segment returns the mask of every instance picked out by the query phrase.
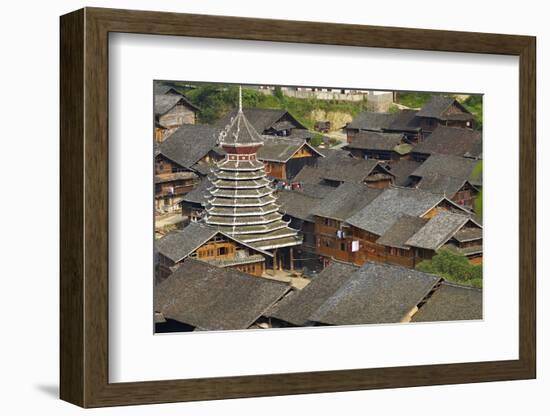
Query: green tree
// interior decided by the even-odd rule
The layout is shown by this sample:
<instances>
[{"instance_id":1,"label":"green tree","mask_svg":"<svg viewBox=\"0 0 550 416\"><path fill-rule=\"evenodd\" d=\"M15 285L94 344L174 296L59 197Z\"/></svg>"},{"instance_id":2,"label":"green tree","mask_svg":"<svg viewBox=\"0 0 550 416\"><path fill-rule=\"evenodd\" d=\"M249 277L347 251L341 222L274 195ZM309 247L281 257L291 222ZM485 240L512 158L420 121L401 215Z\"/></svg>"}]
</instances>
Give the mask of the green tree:
<instances>
[{"instance_id":1,"label":"green tree","mask_svg":"<svg viewBox=\"0 0 550 416\"><path fill-rule=\"evenodd\" d=\"M482 219L483 207L483 193L482 188L474 201L474 210L477 215ZM482 179L483 166L483 162L479 161L472 172L471 178L478 180Z\"/></svg>"},{"instance_id":2,"label":"green tree","mask_svg":"<svg viewBox=\"0 0 550 416\"><path fill-rule=\"evenodd\" d=\"M322 143L323 134L315 133L312 137L310 143L313 146L317 147L321 145Z\"/></svg>"},{"instance_id":3,"label":"green tree","mask_svg":"<svg viewBox=\"0 0 550 416\"><path fill-rule=\"evenodd\" d=\"M482 103L483 97L479 94L474 94L476 95L471 95L462 103L465 108L473 114L476 122L474 127L478 130L482 130L483 122L483 108Z\"/></svg>"},{"instance_id":4,"label":"green tree","mask_svg":"<svg viewBox=\"0 0 550 416\"><path fill-rule=\"evenodd\" d=\"M465 256L447 249L442 249L430 260L426 260L420 263L416 267L417 270L438 275L449 281L475 287L482 287L482 265L471 265Z\"/></svg>"},{"instance_id":5,"label":"green tree","mask_svg":"<svg viewBox=\"0 0 550 416\"><path fill-rule=\"evenodd\" d=\"M282 88L280 86L276 86L274 90L274 96L278 99L282 101L283 99L284 101L284 96L282 90Z\"/></svg>"}]
</instances>

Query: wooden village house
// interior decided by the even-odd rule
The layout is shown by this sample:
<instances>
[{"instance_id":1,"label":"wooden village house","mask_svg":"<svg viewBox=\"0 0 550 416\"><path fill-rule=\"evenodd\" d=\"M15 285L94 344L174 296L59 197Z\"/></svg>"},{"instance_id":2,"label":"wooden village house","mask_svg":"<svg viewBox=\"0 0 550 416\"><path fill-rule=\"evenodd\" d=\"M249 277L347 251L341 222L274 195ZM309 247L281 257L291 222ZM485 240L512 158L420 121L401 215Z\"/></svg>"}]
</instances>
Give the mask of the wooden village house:
<instances>
[{"instance_id":1,"label":"wooden village house","mask_svg":"<svg viewBox=\"0 0 550 416\"><path fill-rule=\"evenodd\" d=\"M199 109L182 94L179 93L170 87L165 93L159 93L155 92L154 99L155 135L155 139L156 143L161 143L178 128L185 124L196 124L196 115Z\"/></svg>"},{"instance_id":2,"label":"wooden village house","mask_svg":"<svg viewBox=\"0 0 550 416\"><path fill-rule=\"evenodd\" d=\"M456 127L437 126L429 137L425 138L422 142L413 148L411 154L411 159L421 162L425 161L431 154L443 154L468 158L479 160L482 159L482 140L481 133L475 130Z\"/></svg>"},{"instance_id":3,"label":"wooden village house","mask_svg":"<svg viewBox=\"0 0 550 416\"><path fill-rule=\"evenodd\" d=\"M317 270L321 265L318 257L316 240L317 242L315 227L316 221L315 217L312 213L315 208L322 204L324 199L334 188L321 185L302 184L299 188L292 190L280 190L278 193L278 199L280 206L279 212L283 214L283 218L290 221L290 227L300 230L303 240L302 245L296 248L295 267L301 268L306 267L310 270Z\"/></svg>"},{"instance_id":4,"label":"wooden village house","mask_svg":"<svg viewBox=\"0 0 550 416\"><path fill-rule=\"evenodd\" d=\"M431 219L443 213L450 212L459 215L461 219L469 219L470 213L444 196L413 188L391 188L385 190L376 198L362 209L358 211L346 221L350 228L351 239L358 247L350 261L360 265L368 261L397 264L413 268L420 260L430 259L436 251L423 247L419 247L415 250L410 250L409 246L414 246L407 237L412 237L424 227ZM418 218L426 220L426 224L419 220L408 217Z\"/></svg>"},{"instance_id":5,"label":"wooden village house","mask_svg":"<svg viewBox=\"0 0 550 416\"><path fill-rule=\"evenodd\" d=\"M389 125L383 129L383 133L399 133L404 135L408 143L417 144L423 140L423 134L421 125L421 121L417 116L417 110L404 109L397 112Z\"/></svg>"},{"instance_id":6,"label":"wooden village house","mask_svg":"<svg viewBox=\"0 0 550 416\"><path fill-rule=\"evenodd\" d=\"M455 99L451 97L441 96L434 95L417 113L416 117L420 119L420 125L425 135L429 135L438 126L443 126L465 128L474 128L474 116L461 104Z\"/></svg>"},{"instance_id":7,"label":"wooden village house","mask_svg":"<svg viewBox=\"0 0 550 416\"><path fill-rule=\"evenodd\" d=\"M482 180L481 176L476 176L476 168L480 162L476 160L453 155L433 154L429 158L410 174L411 182L411 186L434 193L444 195L457 204L468 209L472 210L475 200L479 194L482 184Z\"/></svg>"},{"instance_id":8,"label":"wooden village house","mask_svg":"<svg viewBox=\"0 0 550 416\"><path fill-rule=\"evenodd\" d=\"M348 143L351 143L354 137L361 132L369 131L372 132L383 132L390 127L397 117L397 113L381 113L369 111L359 113L350 123L348 123L344 129L346 133Z\"/></svg>"},{"instance_id":9,"label":"wooden village house","mask_svg":"<svg viewBox=\"0 0 550 416\"><path fill-rule=\"evenodd\" d=\"M406 109L395 112L377 113L379 112L366 111L359 114L345 127L348 143L360 132L403 133L410 144L416 144L421 142L423 138L428 136L439 126L473 129L475 121L473 116L465 107L452 97L440 96L432 96L430 100L419 110Z\"/></svg>"},{"instance_id":10,"label":"wooden village house","mask_svg":"<svg viewBox=\"0 0 550 416\"><path fill-rule=\"evenodd\" d=\"M157 165L155 177L155 213L171 213L179 211L180 204L185 194L193 189L198 181L198 177L195 173L188 171L172 171L173 165L168 162L160 161Z\"/></svg>"},{"instance_id":11,"label":"wooden village house","mask_svg":"<svg viewBox=\"0 0 550 416\"><path fill-rule=\"evenodd\" d=\"M182 213L185 225L191 222L198 222L204 217L206 205L210 195L208 188L211 187L211 183L207 179L203 178L197 187L184 196L181 203Z\"/></svg>"},{"instance_id":12,"label":"wooden village house","mask_svg":"<svg viewBox=\"0 0 550 416\"><path fill-rule=\"evenodd\" d=\"M378 188L380 189L388 187L394 183L395 177L388 168L387 165L376 160L368 160L353 157L348 151L343 150L323 149L324 158L318 158L315 165L311 166L304 166L296 176L291 181L292 184L319 184L337 187L345 182L349 182L365 184L372 188Z\"/></svg>"},{"instance_id":13,"label":"wooden village house","mask_svg":"<svg viewBox=\"0 0 550 416\"><path fill-rule=\"evenodd\" d=\"M392 185L394 181L394 176L383 164L376 160L369 160L352 158L348 158L345 164L336 164L338 163L327 164L322 167L318 167L323 183L334 186L338 186L346 182L364 184L371 188L383 189Z\"/></svg>"},{"instance_id":14,"label":"wooden village house","mask_svg":"<svg viewBox=\"0 0 550 416\"><path fill-rule=\"evenodd\" d=\"M346 226L347 219L373 201L382 191L378 189L370 188L365 185L351 182L347 182L339 186L322 199L322 203L318 204L311 212L315 219L315 233L317 252L325 266L333 258L341 261L352 262L354 257L354 253L359 249L358 245L352 241L350 228Z\"/></svg>"},{"instance_id":15,"label":"wooden village house","mask_svg":"<svg viewBox=\"0 0 550 416\"><path fill-rule=\"evenodd\" d=\"M259 148L257 156L264 164L267 176L283 182L290 180L305 166L311 166L317 164L317 159L325 156L303 139L295 139L279 137L276 138L267 136L263 136L263 145Z\"/></svg>"},{"instance_id":16,"label":"wooden village house","mask_svg":"<svg viewBox=\"0 0 550 416\"><path fill-rule=\"evenodd\" d=\"M198 185L199 177L207 174L216 160L222 159L223 152L215 146L219 130L208 126L198 125L186 125L179 128L165 141L159 145L155 160L155 198L156 204L155 208L158 213L178 211L184 196Z\"/></svg>"},{"instance_id":17,"label":"wooden village house","mask_svg":"<svg viewBox=\"0 0 550 416\"><path fill-rule=\"evenodd\" d=\"M402 133L382 133L378 132L364 131L356 134L352 137L351 142L344 147L345 150L349 150L352 155L357 158L368 159L374 159L384 161L391 163L403 159L407 158L413 147L414 146L407 142L406 136Z\"/></svg>"},{"instance_id":18,"label":"wooden village house","mask_svg":"<svg viewBox=\"0 0 550 416\"><path fill-rule=\"evenodd\" d=\"M261 276L265 270L266 258L273 256L268 252L255 248L213 227L198 223L191 223L181 230L174 230L155 242L155 246L157 253L157 281L162 281L171 274L189 258L197 259L222 268L229 267L257 276Z\"/></svg>"}]
</instances>

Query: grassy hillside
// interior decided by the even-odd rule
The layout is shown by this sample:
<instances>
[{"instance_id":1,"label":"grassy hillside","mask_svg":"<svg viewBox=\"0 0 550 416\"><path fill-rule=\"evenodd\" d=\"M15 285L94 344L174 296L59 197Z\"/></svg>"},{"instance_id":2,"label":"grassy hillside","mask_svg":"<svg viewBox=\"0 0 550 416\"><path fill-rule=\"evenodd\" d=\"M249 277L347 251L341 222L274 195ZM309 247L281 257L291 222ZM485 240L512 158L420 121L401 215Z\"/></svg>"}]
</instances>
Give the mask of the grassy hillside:
<instances>
[{"instance_id":1,"label":"grassy hillside","mask_svg":"<svg viewBox=\"0 0 550 416\"><path fill-rule=\"evenodd\" d=\"M311 130L316 120L330 120L335 127L341 127L359 113L367 110L367 101L356 102L334 101L311 99L303 99L283 96L280 90L276 90L273 95L265 95L254 89L243 87L243 107L251 107L287 110L303 124ZM198 84L195 88L186 90L185 95L202 110L199 114L199 122L207 124L215 121L237 106L238 100L238 86L231 86L216 84Z\"/></svg>"}]
</instances>

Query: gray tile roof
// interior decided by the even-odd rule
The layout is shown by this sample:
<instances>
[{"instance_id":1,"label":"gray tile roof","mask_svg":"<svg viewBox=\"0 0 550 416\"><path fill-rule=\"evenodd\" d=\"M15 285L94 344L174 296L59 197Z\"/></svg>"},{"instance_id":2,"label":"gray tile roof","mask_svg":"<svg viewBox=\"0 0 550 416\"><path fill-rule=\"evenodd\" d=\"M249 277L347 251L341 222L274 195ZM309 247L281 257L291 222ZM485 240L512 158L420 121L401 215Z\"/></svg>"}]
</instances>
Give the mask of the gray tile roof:
<instances>
[{"instance_id":1,"label":"gray tile roof","mask_svg":"<svg viewBox=\"0 0 550 416\"><path fill-rule=\"evenodd\" d=\"M482 294L482 290L458 285L446 282L443 282L441 285L412 318L411 322L455 321L466 320L479 320L483 319Z\"/></svg>"},{"instance_id":2,"label":"gray tile roof","mask_svg":"<svg viewBox=\"0 0 550 416\"><path fill-rule=\"evenodd\" d=\"M395 178L394 181L395 185L400 186L406 186L409 184L410 180L409 176L423 163L412 160L402 159L386 167Z\"/></svg>"},{"instance_id":3,"label":"gray tile roof","mask_svg":"<svg viewBox=\"0 0 550 416\"><path fill-rule=\"evenodd\" d=\"M379 189L370 188L365 185L348 182L341 185L326 196L320 204L312 210L312 214L317 216L335 219L341 221L345 221L359 211L376 199L383 191Z\"/></svg>"},{"instance_id":4,"label":"gray tile roof","mask_svg":"<svg viewBox=\"0 0 550 416\"><path fill-rule=\"evenodd\" d=\"M424 214L444 199L441 195L437 195L423 190L410 188L389 188L384 190L381 194L370 203L346 220L347 222L356 227L381 236L385 233L402 214L407 214L411 216L420 216Z\"/></svg>"},{"instance_id":5,"label":"gray tile roof","mask_svg":"<svg viewBox=\"0 0 550 416\"><path fill-rule=\"evenodd\" d=\"M260 145L263 141L261 135L261 131L257 130L250 122L243 111L238 111L235 116L231 118L226 126L224 127L219 140L220 144L235 145Z\"/></svg>"},{"instance_id":6,"label":"gray tile roof","mask_svg":"<svg viewBox=\"0 0 550 416\"><path fill-rule=\"evenodd\" d=\"M437 153L442 154L460 156L466 156L474 158L481 158L482 154L482 141L481 132L467 128L439 126L432 132L432 134L414 148L413 153L428 154L433 154Z\"/></svg>"},{"instance_id":7,"label":"gray tile roof","mask_svg":"<svg viewBox=\"0 0 550 416\"><path fill-rule=\"evenodd\" d=\"M331 181L346 182L363 183L369 175L376 171L377 172L389 173L378 160L370 159L367 160L356 158L346 159L345 163L338 163L322 164L318 165L318 169L322 169L321 178Z\"/></svg>"},{"instance_id":8,"label":"gray tile roof","mask_svg":"<svg viewBox=\"0 0 550 416\"><path fill-rule=\"evenodd\" d=\"M406 245L431 250L437 250L443 245L463 226L469 221L469 216L457 214L447 211L443 211L430 219L425 225L406 241Z\"/></svg>"},{"instance_id":9,"label":"gray tile roof","mask_svg":"<svg viewBox=\"0 0 550 416\"><path fill-rule=\"evenodd\" d=\"M462 188L465 184L467 180L448 176L442 175L435 173L425 175L418 184L418 188L432 193L445 195L451 197Z\"/></svg>"},{"instance_id":10,"label":"gray tile roof","mask_svg":"<svg viewBox=\"0 0 550 416\"><path fill-rule=\"evenodd\" d=\"M157 286L155 292L155 310L162 313L165 318L172 319L192 326L202 330L230 330L245 329L251 326L261 315L290 290L290 285L278 281L260 278L229 268L221 268L193 259L188 259L171 275Z\"/></svg>"},{"instance_id":11,"label":"gray tile roof","mask_svg":"<svg viewBox=\"0 0 550 416\"><path fill-rule=\"evenodd\" d=\"M358 270L331 296L310 317L311 321L332 325L395 323L400 322L414 307L418 305L441 279L437 276L402 267L385 264L366 263Z\"/></svg>"},{"instance_id":12,"label":"gray tile roof","mask_svg":"<svg viewBox=\"0 0 550 416\"><path fill-rule=\"evenodd\" d=\"M200 223L192 222L188 226L181 230L172 231L161 238L155 241L155 247L158 252L176 263L184 259L194 251L215 236L218 232L216 229Z\"/></svg>"},{"instance_id":13,"label":"gray tile roof","mask_svg":"<svg viewBox=\"0 0 550 416\"><path fill-rule=\"evenodd\" d=\"M310 150L315 155L321 157L325 157L313 147L307 143L305 139L299 139L268 136L265 135L262 137L263 141L263 145L258 149L257 158L263 161L272 161L284 163L286 162L297 152L304 146Z\"/></svg>"},{"instance_id":14,"label":"gray tile roof","mask_svg":"<svg viewBox=\"0 0 550 416\"><path fill-rule=\"evenodd\" d=\"M246 108L245 108L243 108L243 112L256 131L261 134L273 127L274 124L284 119L290 120L295 127L299 129L305 129L307 128L300 123L289 113L285 110L281 109ZM231 118L236 116L238 109L234 109L225 116L218 120L217 125L222 128L229 124Z\"/></svg>"},{"instance_id":15,"label":"gray tile roof","mask_svg":"<svg viewBox=\"0 0 550 416\"><path fill-rule=\"evenodd\" d=\"M336 160L343 161L344 161L352 157L352 156L349 151L347 151L340 149L329 148L323 149L319 148L318 151L325 155L326 159L324 159L325 163L328 163Z\"/></svg>"},{"instance_id":16,"label":"gray tile roof","mask_svg":"<svg viewBox=\"0 0 550 416\"><path fill-rule=\"evenodd\" d=\"M294 128L291 132L290 136L286 136L289 138L294 139L304 139L308 140L312 138L314 134L310 131L306 129Z\"/></svg>"},{"instance_id":17,"label":"gray tile roof","mask_svg":"<svg viewBox=\"0 0 550 416\"><path fill-rule=\"evenodd\" d=\"M264 250L255 243L246 243L248 234L241 239L230 235L216 227L197 222L192 222L181 230L176 230L172 231L161 238L155 241L155 248L157 252L165 256L176 263L184 259L205 243L212 239L215 235L219 234L243 246L249 247L266 256L272 257L272 254Z\"/></svg>"},{"instance_id":18,"label":"gray tile roof","mask_svg":"<svg viewBox=\"0 0 550 416\"><path fill-rule=\"evenodd\" d=\"M318 149L326 157L317 159L315 166L304 166L296 176L294 177L293 182L297 183L318 184L322 183L323 177L326 173L326 172L338 170L338 167L348 165L348 163L354 163L353 160L360 160L358 159L354 159L348 151L332 149Z\"/></svg>"},{"instance_id":19,"label":"gray tile roof","mask_svg":"<svg viewBox=\"0 0 550 416\"><path fill-rule=\"evenodd\" d=\"M389 128L394 121L395 121L397 117L397 113L384 113L372 112L366 111L359 114L346 126L346 129L357 129L361 130L382 131Z\"/></svg>"},{"instance_id":20,"label":"gray tile roof","mask_svg":"<svg viewBox=\"0 0 550 416\"><path fill-rule=\"evenodd\" d=\"M154 100L154 110L156 117L166 113L171 109L180 101L181 97L177 95L167 94L160 95L155 95Z\"/></svg>"},{"instance_id":21,"label":"gray tile roof","mask_svg":"<svg viewBox=\"0 0 550 416\"><path fill-rule=\"evenodd\" d=\"M457 241L461 242L465 242L477 240L482 238L483 231L482 228L476 227L465 227L460 230L453 236Z\"/></svg>"},{"instance_id":22,"label":"gray tile roof","mask_svg":"<svg viewBox=\"0 0 550 416\"><path fill-rule=\"evenodd\" d=\"M446 249L456 253L458 253L468 257L468 256L472 256L482 254L483 252L483 248L482 244L478 244L474 246L459 247L451 243L450 243L443 245L442 249Z\"/></svg>"},{"instance_id":23,"label":"gray tile roof","mask_svg":"<svg viewBox=\"0 0 550 416\"><path fill-rule=\"evenodd\" d=\"M166 113L179 103L181 103L191 108L196 111L201 110L196 106L186 97L182 94L155 94L154 99L154 114L158 117Z\"/></svg>"},{"instance_id":24,"label":"gray tile roof","mask_svg":"<svg viewBox=\"0 0 550 416\"><path fill-rule=\"evenodd\" d=\"M309 184L321 184L323 180L322 179L323 170L318 167L314 166L307 166L307 165L303 167L293 179L292 182L296 183Z\"/></svg>"},{"instance_id":25,"label":"gray tile roof","mask_svg":"<svg viewBox=\"0 0 550 416\"><path fill-rule=\"evenodd\" d=\"M220 130L206 125L182 125L159 146L160 154L164 156L183 167L192 169L193 165L209 153L212 149L216 147Z\"/></svg>"},{"instance_id":26,"label":"gray tile roof","mask_svg":"<svg viewBox=\"0 0 550 416\"><path fill-rule=\"evenodd\" d=\"M402 142L405 136L401 133L384 133L368 131L363 131L354 135L351 142L346 147L350 149L369 150L376 150L391 151Z\"/></svg>"},{"instance_id":27,"label":"gray tile roof","mask_svg":"<svg viewBox=\"0 0 550 416\"><path fill-rule=\"evenodd\" d=\"M417 114L418 117L424 117L440 119L440 120L457 119L457 115L455 114L446 116L444 114L453 104L459 107L463 112L459 118L466 120L473 120L473 115L467 111L464 107L453 98L439 95L434 95L422 108Z\"/></svg>"},{"instance_id":28,"label":"gray tile roof","mask_svg":"<svg viewBox=\"0 0 550 416\"><path fill-rule=\"evenodd\" d=\"M312 196L318 198L323 198L335 189L333 186L323 184L319 184L301 183L299 191L309 196Z\"/></svg>"},{"instance_id":29,"label":"gray tile roof","mask_svg":"<svg viewBox=\"0 0 550 416\"><path fill-rule=\"evenodd\" d=\"M447 176L467 180L471 178L474 168L480 163L479 161L459 156L444 154L433 154L412 173L413 176L422 177L435 174Z\"/></svg>"},{"instance_id":30,"label":"gray tile roof","mask_svg":"<svg viewBox=\"0 0 550 416\"><path fill-rule=\"evenodd\" d=\"M277 308L272 312L271 316L294 325L302 326L307 324L311 315L331 296L344 284L359 267L351 264L334 261L309 283L304 289L295 292L291 297L285 298Z\"/></svg>"},{"instance_id":31,"label":"gray tile roof","mask_svg":"<svg viewBox=\"0 0 550 416\"><path fill-rule=\"evenodd\" d=\"M155 81L154 84L154 94L157 95L163 95L168 93L175 94L182 96L183 94L177 90L177 89L170 85L165 84L159 81Z\"/></svg>"},{"instance_id":32,"label":"gray tile roof","mask_svg":"<svg viewBox=\"0 0 550 416\"><path fill-rule=\"evenodd\" d=\"M420 124L420 120L417 116L416 118L417 112L416 110L409 110L405 109L398 112L395 118L392 123L385 129L391 131L416 132L421 129Z\"/></svg>"},{"instance_id":33,"label":"gray tile roof","mask_svg":"<svg viewBox=\"0 0 550 416\"><path fill-rule=\"evenodd\" d=\"M478 185L482 183L482 177L472 177L475 168L480 163L479 161L458 156L438 154L432 154L427 160L414 171L410 175L422 178L418 185L419 188L434 193L439 193L452 196L468 181L473 184Z\"/></svg>"},{"instance_id":34,"label":"gray tile roof","mask_svg":"<svg viewBox=\"0 0 550 416\"><path fill-rule=\"evenodd\" d=\"M188 202L196 204L200 204L203 206L205 206L207 199L211 196L207 189L213 185L204 177L200 182L198 186L194 189L186 194L183 198L183 202Z\"/></svg>"},{"instance_id":35,"label":"gray tile roof","mask_svg":"<svg viewBox=\"0 0 550 416\"><path fill-rule=\"evenodd\" d=\"M314 218L311 211L320 204L322 200L322 196L313 196L298 190L282 190L278 192L278 203L280 206L279 212L290 215L292 217L306 221L314 222Z\"/></svg>"},{"instance_id":36,"label":"gray tile roof","mask_svg":"<svg viewBox=\"0 0 550 416\"><path fill-rule=\"evenodd\" d=\"M399 248L409 250L411 248L405 243L429 221L423 218L410 216L403 213L393 224L375 243L385 246Z\"/></svg>"}]
</instances>

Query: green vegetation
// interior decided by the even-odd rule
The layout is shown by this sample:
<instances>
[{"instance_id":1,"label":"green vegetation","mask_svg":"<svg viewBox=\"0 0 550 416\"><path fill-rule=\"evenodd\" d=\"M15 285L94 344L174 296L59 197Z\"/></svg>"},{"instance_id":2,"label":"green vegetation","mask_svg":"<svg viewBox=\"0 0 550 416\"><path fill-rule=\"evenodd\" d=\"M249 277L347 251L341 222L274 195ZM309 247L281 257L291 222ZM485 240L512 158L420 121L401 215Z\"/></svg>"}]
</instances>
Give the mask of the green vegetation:
<instances>
[{"instance_id":1,"label":"green vegetation","mask_svg":"<svg viewBox=\"0 0 550 416\"><path fill-rule=\"evenodd\" d=\"M319 133L314 133L312 136L310 143L311 145L315 147L319 147L322 144L323 140L323 135Z\"/></svg>"},{"instance_id":2,"label":"green vegetation","mask_svg":"<svg viewBox=\"0 0 550 416\"><path fill-rule=\"evenodd\" d=\"M474 210L477 216L478 215L482 219L483 203L482 188L479 193L474 202ZM474 179L478 179L482 177L483 166L483 162L479 161L472 172L471 178Z\"/></svg>"},{"instance_id":3,"label":"green vegetation","mask_svg":"<svg viewBox=\"0 0 550 416\"><path fill-rule=\"evenodd\" d=\"M367 101L354 102L311 99L303 99L284 96L280 87L276 87L273 95L266 95L254 89L243 88L243 107L251 107L288 110L296 119L309 129L313 129L315 120L312 113L319 110L327 112L339 112L347 114L353 118L359 113L367 110ZM200 108L199 119L200 123L213 123L237 106L238 98L238 86L227 86L219 84L198 84L196 88L185 91L186 96L196 105Z\"/></svg>"},{"instance_id":4,"label":"green vegetation","mask_svg":"<svg viewBox=\"0 0 550 416\"><path fill-rule=\"evenodd\" d=\"M431 261L424 261L418 264L416 269L423 272L436 274L451 282L478 288L482 288L482 265L474 265L470 264L465 256L446 249L442 249L433 257Z\"/></svg>"},{"instance_id":5,"label":"green vegetation","mask_svg":"<svg viewBox=\"0 0 550 416\"><path fill-rule=\"evenodd\" d=\"M414 109L423 107L429 100L432 96L437 94L432 93L416 92L397 92L397 102L400 104Z\"/></svg>"},{"instance_id":6,"label":"green vegetation","mask_svg":"<svg viewBox=\"0 0 550 416\"><path fill-rule=\"evenodd\" d=\"M274 90L274 95L277 99L282 100L284 99L284 95L280 86L276 86Z\"/></svg>"},{"instance_id":7,"label":"green vegetation","mask_svg":"<svg viewBox=\"0 0 550 416\"><path fill-rule=\"evenodd\" d=\"M461 104L474 115L476 123L476 129L481 131L483 122L482 109L482 99L483 99L482 95L471 95Z\"/></svg>"},{"instance_id":8,"label":"green vegetation","mask_svg":"<svg viewBox=\"0 0 550 416\"><path fill-rule=\"evenodd\" d=\"M401 110L400 109L397 105L393 104L391 104L389 109L388 112L391 113L397 113Z\"/></svg>"}]
</instances>

